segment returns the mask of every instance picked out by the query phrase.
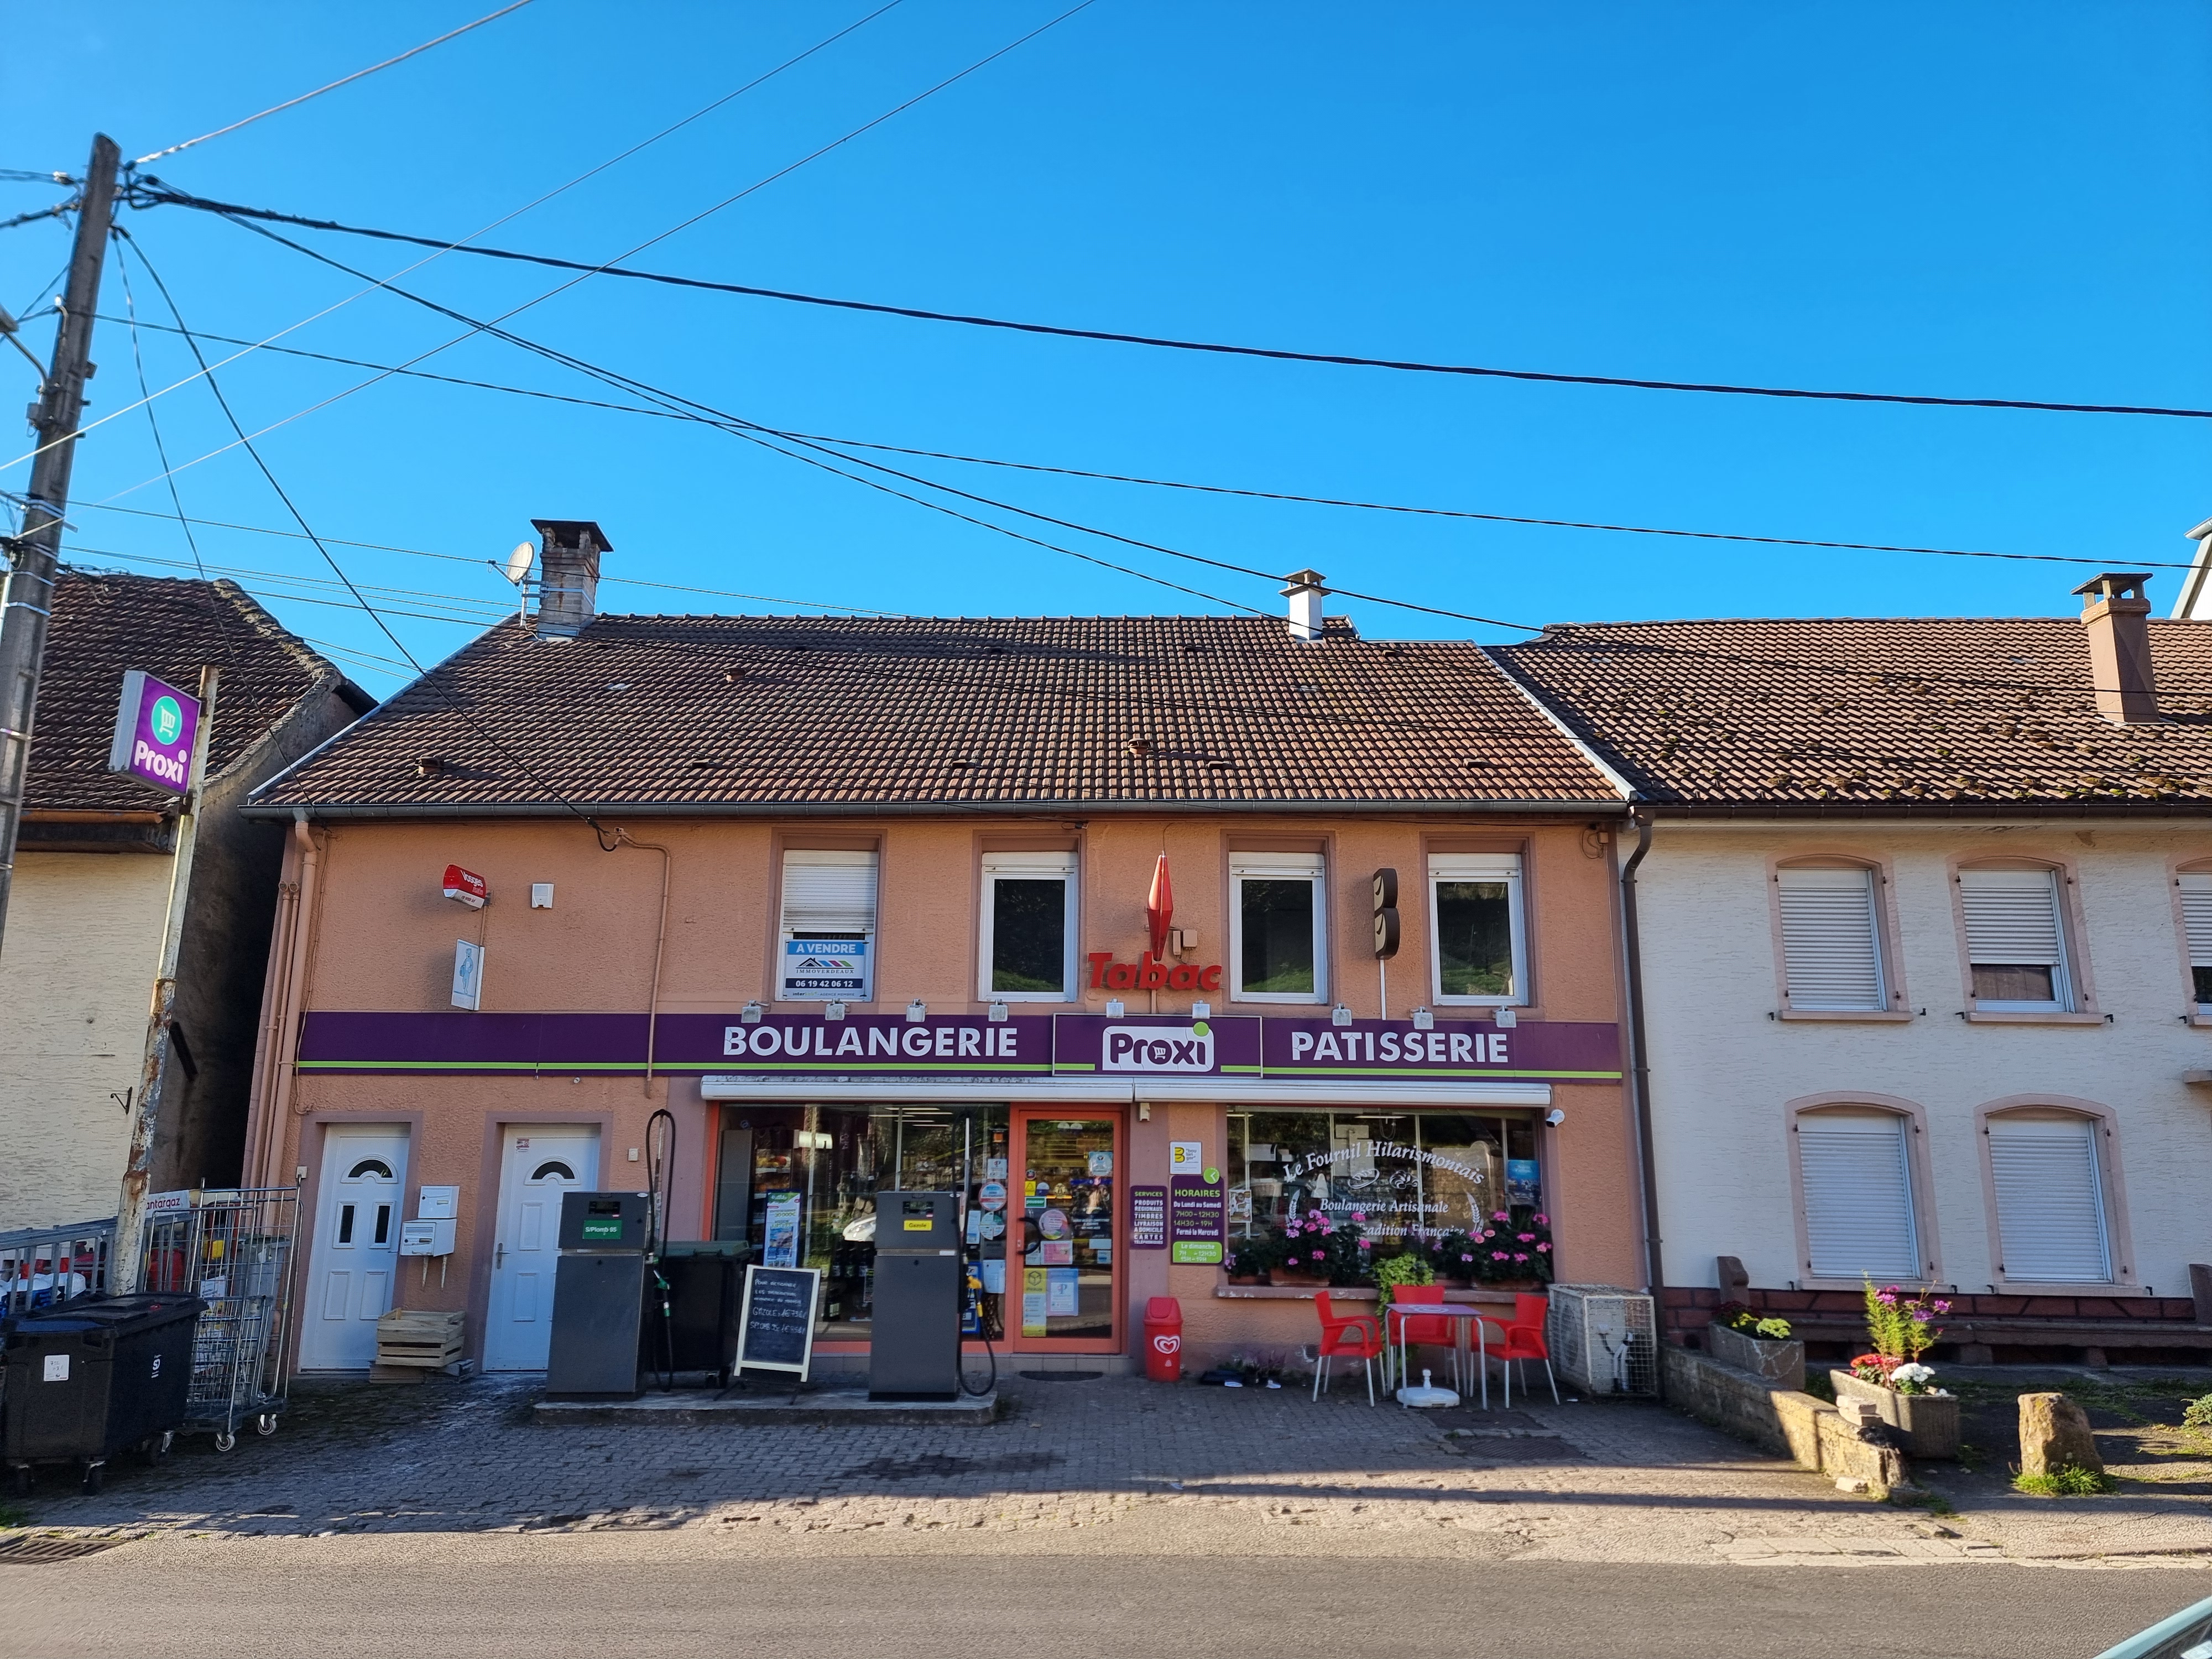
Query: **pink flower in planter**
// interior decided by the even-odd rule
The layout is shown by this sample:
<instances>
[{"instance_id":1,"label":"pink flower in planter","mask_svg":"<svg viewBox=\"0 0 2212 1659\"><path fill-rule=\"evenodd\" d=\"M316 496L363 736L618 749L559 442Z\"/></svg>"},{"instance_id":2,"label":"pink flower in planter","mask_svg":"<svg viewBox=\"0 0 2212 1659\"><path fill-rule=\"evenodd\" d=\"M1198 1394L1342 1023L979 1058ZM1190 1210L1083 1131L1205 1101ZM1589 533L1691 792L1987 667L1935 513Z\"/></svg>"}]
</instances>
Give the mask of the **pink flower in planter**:
<instances>
[{"instance_id":1,"label":"pink flower in planter","mask_svg":"<svg viewBox=\"0 0 2212 1659\"><path fill-rule=\"evenodd\" d=\"M1548 1252L1552 1247L1548 1242L1539 1242L1534 1247L1538 1252Z\"/></svg>"},{"instance_id":2,"label":"pink flower in planter","mask_svg":"<svg viewBox=\"0 0 2212 1659\"><path fill-rule=\"evenodd\" d=\"M1498 1222L1510 1222L1510 1218L1509 1212L1503 1211L1493 1212L1492 1218Z\"/></svg>"},{"instance_id":3,"label":"pink flower in planter","mask_svg":"<svg viewBox=\"0 0 2212 1659\"><path fill-rule=\"evenodd\" d=\"M1309 1218L1315 1222L1322 1222L1324 1218L1323 1212L1317 1207L1309 1212Z\"/></svg>"},{"instance_id":4,"label":"pink flower in planter","mask_svg":"<svg viewBox=\"0 0 2212 1659\"><path fill-rule=\"evenodd\" d=\"M1486 1239L1492 1239L1497 1237L1496 1231L1492 1229L1485 1231L1481 1237Z\"/></svg>"},{"instance_id":5,"label":"pink flower in planter","mask_svg":"<svg viewBox=\"0 0 2212 1659\"><path fill-rule=\"evenodd\" d=\"M1295 1222L1291 1222L1285 1227L1286 1237L1295 1237L1300 1235L1301 1230L1298 1224Z\"/></svg>"},{"instance_id":6,"label":"pink flower in planter","mask_svg":"<svg viewBox=\"0 0 2212 1659\"><path fill-rule=\"evenodd\" d=\"M1355 1223L1364 1224L1367 1218L1363 1211L1355 1210L1351 1212L1351 1220Z\"/></svg>"},{"instance_id":7,"label":"pink flower in planter","mask_svg":"<svg viewBox=\"0 0 2212 1659\"><path fill-rule=\"evenodd\" d=\"M1876 1301L1887 1306L1896 1306L1899 1301L1899 1295L1896 1288L1893 1286L1876 1292Z\"/></svg>"},{"instance_id":8,"label":"pink flower in planter","mask_svg":"<svg viewBox=\"0 0 2212 1659\"><path fill-rule=\"evenodd\" d=\"M1535 1236L1532 1233L1524 1232L1517 1235L1518 1242L1526 1243L1533 1242Z\"/></svg>"},{"instance_id":9,"label":"pink flower in planter","mask_svg":"<svg viewBox=\"0 0 2212 1659\"><path fill-rule=\"evenodd\" d=\"M1508 1259L1508 1252L1502 1250L1494 1250L1491 1253L1492 1258L1496 1261L1504 1261Z\"/></svg>"},{"instance_id":10,"label":"pink flower in planter","mask_svg":"<svg viewBox=\"0 0 2212 1659\"><path fill-rule=\"evenodd\" d=\"M1937 1315L1946 1314L1950 1310L1951 1304L1948 1301L1938 1299L1933 1303L1933 1310Z\"/></svg>"},{"instance_id":11,"label":"pink flower in planter","mask_svg":"<svg viewBox=\"0 0 2212 1659\"><path fill-rule=\"evenodd\" d=\"M1459 1257L1464 1262L1473 1262L1475 1259L1472 1253L1463 1251Z\"/></svg>"},{"instance_id":12,"label":"pink flower in planter","mask_svg":"<svg viewBox=\"0 0 2212 1659\"><path fill-rule=\"evenodd\" d=\"M1320 1249L1316 1249L1311 1253L1313 1261L1319 1261L1326 1260L1326 1251Z\"/></svg>"},{"instance_id":13,"label":"pink flower in planter","mask_svg":"<svg viewBox=\"0 0 2212 1659\"><path fill-rule=\"evenodd\" d=\"M1539 1226L1548 1226L1548 1218L1545 1213L1538 1212L1533 1216L1533 1222Z\"/></svg>"},{"instance_id":14,"label":"pink flower in planter","mask_svg":"<svg viewBox=\"0 0 2212 1659\"><path fill-rule=\"evenodd\" d=\"M1526 1253L1514 1253L1512 1259L1517 1262L1526 1262L1530 1259Z\"/></svg>"},{"instance_id":15,"label":"pink flower in planter","mask_svg":"<svg viewBox=\"0 0 2212 1659\"><path fill-rule=\"evenodd\" d=\"M1372 1248L1370 1240L1362 1239L1358 1242L1358 1248L1362 1250L1367 1250Z\"/></svg>"}]
</instances>

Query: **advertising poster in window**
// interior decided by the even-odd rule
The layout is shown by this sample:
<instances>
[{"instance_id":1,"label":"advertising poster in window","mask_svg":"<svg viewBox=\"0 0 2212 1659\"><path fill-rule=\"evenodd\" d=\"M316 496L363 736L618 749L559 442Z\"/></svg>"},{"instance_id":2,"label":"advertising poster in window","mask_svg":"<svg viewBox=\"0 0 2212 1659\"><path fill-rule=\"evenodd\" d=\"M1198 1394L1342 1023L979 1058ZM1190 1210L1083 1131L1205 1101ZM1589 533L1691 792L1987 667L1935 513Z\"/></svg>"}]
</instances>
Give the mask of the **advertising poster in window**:
<instances>
[{"instance_id":1,"label":"advertising poster in window","mask_svg":"<svg viewBox=\"0 0 2212 1659\"><path fill-rule=\"evenodd\" d=\"M798 1266L802 1199L800 1193L786 1191L766 1194L766 1218L763 1265L771 1267L793 1267Z\"/></svg>"},{"instance_id":2,"label":"advertising poster in window","mask_svg":"<svg viewBox=\"0 0 2212 1659\"><path fill-rule=\"evenodd\" d=\"M1168 1194L1166 1188L1156 1185L1139 1185L1130 1188L1130 1248L1139 1249L1160 1249L1167 1247L1167 1222Z\"/></svg>"},{"instance_id":3,"label":"advertising poster in window","mask_svg":"<svg viewBox=\"0 0 2212 1659\"><path fill-rule=\"evenodd\" d=\"M871 941L864 939L791 939L784 941L778 998L783 1000L846 1000L863 1002L870 1000Z\"/></svg>"}]
</instances>

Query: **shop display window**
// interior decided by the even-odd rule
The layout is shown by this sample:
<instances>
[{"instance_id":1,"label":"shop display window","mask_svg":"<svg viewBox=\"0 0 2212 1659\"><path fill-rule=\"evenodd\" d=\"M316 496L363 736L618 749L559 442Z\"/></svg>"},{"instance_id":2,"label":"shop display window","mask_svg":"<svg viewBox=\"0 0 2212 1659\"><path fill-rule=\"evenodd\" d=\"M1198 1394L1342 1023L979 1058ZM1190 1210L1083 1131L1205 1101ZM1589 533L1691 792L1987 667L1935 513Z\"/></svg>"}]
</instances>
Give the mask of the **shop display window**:
<instances>
[{"instance_id":1,"label":"shop display window","mask_svg":"<svg viewBox=\"0 0 2212 1659\"><path fill-rule=\"evenodd\" d=\"M1336 1225L1355 1225L1381 1249L1409 1239L1427 1243L1480 1229L1483 1216L1518 1206L1543 1206L1534 1114L1438 1111L1352 1112L1284 1110L1231 1114L1229 1118L1228 1194L1231 1240L1257 1237L1320 1211Z\"/></svg>"},{"instance_id":2,"label":"shop display window","mask_svg":"<svg viewBox=\"0 0 2212 1659\"><path fill-rule=\"evenodd\" d=\"M963 1319L967 1335L1002 1336L1007 1219L1008 1111L1005 1104L941 1105L733 1105L722 1111L714 1236L750 1244L750 1260L763 1265L813 1267L823 1273L817 1340L866 1340L872 1317L876 1193L888 1188L963 1192L969 1283Z\"/></svg>"}]
</instances>

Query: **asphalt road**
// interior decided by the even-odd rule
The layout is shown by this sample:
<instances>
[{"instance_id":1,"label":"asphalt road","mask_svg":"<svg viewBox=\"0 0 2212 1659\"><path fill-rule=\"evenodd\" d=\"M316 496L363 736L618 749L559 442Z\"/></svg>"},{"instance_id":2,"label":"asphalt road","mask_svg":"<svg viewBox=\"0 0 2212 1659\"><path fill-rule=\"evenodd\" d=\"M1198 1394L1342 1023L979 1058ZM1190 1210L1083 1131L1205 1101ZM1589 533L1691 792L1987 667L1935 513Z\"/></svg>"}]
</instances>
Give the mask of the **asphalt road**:
<instances>
[{"instance_id":1,"label":"asphalt road","mask_svg":"<svg viewBox=\"0 0 2212 1659\"><path fill-rule=\"evenodd\" d=\"M132 1546L76 1562L0 1566L0 1652L9 1656L343 1654L349 1659L398 1656L767 1656L919 1659L1036 1650L1085 1656L1235 1656L1235 1659L1454 1659L1495 1654L1504 1659L1729 1659L1856 1652L1893 1659L2032 1659L2089 1655L2212 1591L2212 1570L2074 1570L1994 1564L1767 1568L1328 1557L1189 1559L1124 1554L895 1554L697 1559L634 1538L616 1552L552 1537L488 1555L420 1536L404 1540L291 1539Z\"/></svg>"}]
</instances>

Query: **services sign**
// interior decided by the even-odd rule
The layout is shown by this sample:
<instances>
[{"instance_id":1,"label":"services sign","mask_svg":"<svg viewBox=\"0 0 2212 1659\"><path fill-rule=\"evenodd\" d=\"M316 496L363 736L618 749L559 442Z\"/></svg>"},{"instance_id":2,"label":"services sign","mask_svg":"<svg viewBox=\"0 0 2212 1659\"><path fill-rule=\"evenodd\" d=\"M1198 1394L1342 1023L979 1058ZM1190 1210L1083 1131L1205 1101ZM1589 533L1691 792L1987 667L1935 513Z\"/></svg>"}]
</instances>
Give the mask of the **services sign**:
<instances>
[{"instance_id":1,"label":"services sign","mask_svg":"<svg viewBox=\"0 0 2212 1659\"><path fill-rule=\"evenodd\" d=\"M123 678L107 765L109 773L127 776L168 795L184 795L191 787L191 763L201 714L199 700L142 671L131 670Z\"/></svg>"}]
</instances>

